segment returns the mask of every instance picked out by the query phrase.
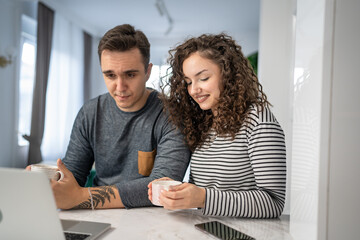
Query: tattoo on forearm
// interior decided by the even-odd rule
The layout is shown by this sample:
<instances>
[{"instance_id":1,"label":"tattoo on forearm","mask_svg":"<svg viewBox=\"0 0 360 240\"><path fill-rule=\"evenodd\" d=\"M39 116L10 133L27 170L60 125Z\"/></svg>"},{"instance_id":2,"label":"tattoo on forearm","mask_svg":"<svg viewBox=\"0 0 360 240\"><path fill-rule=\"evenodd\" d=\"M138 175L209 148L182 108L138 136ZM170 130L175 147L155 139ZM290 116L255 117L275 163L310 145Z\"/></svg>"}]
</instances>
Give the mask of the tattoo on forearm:
<instances>
[{"instance_id":1,"label":"tattoo on forearm","mask_svg":"<svg viewBox=\"0 0 360 240\"><path fill-rule=\"evenodd\" d=\"M99 186L101 187L92 188L91 191L93 199L93 201L94 209L95 207L96 209L101 202L101 206L104 206L106 200L109 202L111 202L111 198L116 199L116 196L113 188L115 187L113 186ZM75 209L86 209L91 208L91 200L90 195L88 199L88 200L81 203L77 206L73 208Z\"/></svg>"}]
</instances>

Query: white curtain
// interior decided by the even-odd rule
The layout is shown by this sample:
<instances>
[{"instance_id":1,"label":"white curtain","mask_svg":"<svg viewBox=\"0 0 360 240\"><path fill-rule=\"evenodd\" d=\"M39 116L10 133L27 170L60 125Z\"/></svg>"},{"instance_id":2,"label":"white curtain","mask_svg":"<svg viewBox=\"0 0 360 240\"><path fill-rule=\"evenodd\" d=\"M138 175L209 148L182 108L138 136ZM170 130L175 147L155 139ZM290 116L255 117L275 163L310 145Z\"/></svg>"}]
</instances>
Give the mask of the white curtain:
<instances>
[{"instance_id":1,"label":"white curtain","mask_svg":"<svg viewBox=\"0 0 360 240\"><path fill-rule=\"evenodd\" d=\"M45 127L43 140L41 149L44 162L55 162L57 158L64 158L69 140L73 123L76 115L83 103L83 72L84 66L83 53L84 49L83 34L82 30L77 26L70 22L60 15L55 13L54 30L51 59L50 60L50 68L46 100Z\"/></svg>"}]
</instances>

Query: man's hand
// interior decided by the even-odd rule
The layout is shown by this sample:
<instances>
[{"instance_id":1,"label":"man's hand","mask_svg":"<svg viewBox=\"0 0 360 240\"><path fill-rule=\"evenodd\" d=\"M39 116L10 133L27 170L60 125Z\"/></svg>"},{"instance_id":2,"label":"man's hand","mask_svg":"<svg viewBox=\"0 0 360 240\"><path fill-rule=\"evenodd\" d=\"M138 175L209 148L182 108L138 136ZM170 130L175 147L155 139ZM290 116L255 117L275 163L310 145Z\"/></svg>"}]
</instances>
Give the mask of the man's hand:
<instances>
[{"instance_id":1,"label":"man's hand","mask_svg":"<svg viewBox=\"0 0 360 240\"><path fill-rule=\"evenodd\" d=\"M121 200L117 187L113 186L103 186L87 188L80 187L72 173L70 172L62 162L61 159L57 159L57 163L59 170L63 172L64 177L61 181L57 181L51 180L51 184L53 192L55 197L56 203L58 208L64 209L81 208L92 208L92 206L95 208L125 208ZM92 199L90 198L89 190L91 191Z\"/></svg>"},{"instance_id":2,"label":"man's hand","mask_svg":"<svg viewBox=\"0 0 360 240\"><path fill-rule=\"evenodd\" d=\"M56 202L58 208L65 209L70 209L75 207L81 203L89 198L89 194L87 189L80 187L73 175L66 167L60 159L57 160L57 165L60 171L62 171L65 177L61 181L57 181L51 180L51 185Z\"/></svg>"}]
</instances>

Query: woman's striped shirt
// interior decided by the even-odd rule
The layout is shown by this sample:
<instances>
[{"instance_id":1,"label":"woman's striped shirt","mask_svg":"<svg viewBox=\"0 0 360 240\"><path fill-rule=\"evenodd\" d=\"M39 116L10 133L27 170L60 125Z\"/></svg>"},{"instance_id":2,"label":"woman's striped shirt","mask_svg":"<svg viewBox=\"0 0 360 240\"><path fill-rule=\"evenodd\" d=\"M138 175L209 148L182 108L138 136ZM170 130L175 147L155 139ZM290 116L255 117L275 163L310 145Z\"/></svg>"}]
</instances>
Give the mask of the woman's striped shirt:
<instances>
[{"instance_id":1,"label":"woman's striped shirt","mask_svg":"<svg viewBox=\"0 0 360 240\"><path fill-rule=\"evenodd\" d=\"M252 107L246 121L236 135L234 140L230 137L219 137L213 132L210 133L205 143L194 151L191 160L190 182L206 189L206 193L205 206L202 213L206 215L244 217L259 218L272 218L280 216L284 207L286 183L286 160L285 139L283 131L274 116L268 108L264 108L262 112L258 112L256 108Z\"/></svg>"}]
</instances>

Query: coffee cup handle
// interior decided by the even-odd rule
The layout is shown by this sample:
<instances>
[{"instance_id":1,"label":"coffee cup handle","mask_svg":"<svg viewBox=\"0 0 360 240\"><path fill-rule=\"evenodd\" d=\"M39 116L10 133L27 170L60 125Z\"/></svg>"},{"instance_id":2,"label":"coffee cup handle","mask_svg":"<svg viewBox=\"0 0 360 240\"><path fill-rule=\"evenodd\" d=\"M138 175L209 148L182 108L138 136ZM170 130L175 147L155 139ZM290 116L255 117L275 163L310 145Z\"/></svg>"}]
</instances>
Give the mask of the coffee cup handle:
<instances>
[{"instance_id":1,"label":"coffee cup handle","mask_svg":"<svg viewBox=\"0 0 360 240\"><path fill-rule=\"evenodd\" d=\"M59 174L59 179L56 181L60 181L63 180L64 176L63 172L62 171L58 171L55 173Z\"/></svg>"}]
</instances>

